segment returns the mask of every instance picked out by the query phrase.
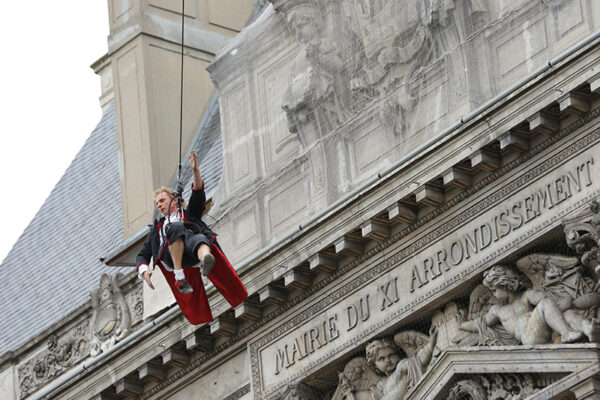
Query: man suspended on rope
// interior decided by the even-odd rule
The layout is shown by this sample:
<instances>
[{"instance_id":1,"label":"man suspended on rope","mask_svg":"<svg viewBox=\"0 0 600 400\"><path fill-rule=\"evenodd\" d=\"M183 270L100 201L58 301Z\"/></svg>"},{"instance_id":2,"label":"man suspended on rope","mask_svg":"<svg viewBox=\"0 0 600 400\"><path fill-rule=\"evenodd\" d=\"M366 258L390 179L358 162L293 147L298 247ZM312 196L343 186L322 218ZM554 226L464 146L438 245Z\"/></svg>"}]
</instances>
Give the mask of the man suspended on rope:
<instances>
[{"instance_id":1,"label":"man suspended on rope","mask_svg":"<svg viewBox=\"0 0 600 400\"><path fill-rule=\"evenodd\" d=\"M151 279L150 258L154 259L154 266L159 266L183 313L192 324L198 324L213 321L201 274L207 277L229 302L234 307L242 303L247 297L247 292L236 272L222 252L216 241L216 235L201 219L205 209L206 198L203 181L198 168L197 154L193 151L189 158L194 180L188 206L181 200L181 208L179 208L178 193L169 188L162 187L154 192L154 200L163 217L155 221L136 260L138 276L146 282L150 288L154 289Z\"/></svg>"}]
</instances>

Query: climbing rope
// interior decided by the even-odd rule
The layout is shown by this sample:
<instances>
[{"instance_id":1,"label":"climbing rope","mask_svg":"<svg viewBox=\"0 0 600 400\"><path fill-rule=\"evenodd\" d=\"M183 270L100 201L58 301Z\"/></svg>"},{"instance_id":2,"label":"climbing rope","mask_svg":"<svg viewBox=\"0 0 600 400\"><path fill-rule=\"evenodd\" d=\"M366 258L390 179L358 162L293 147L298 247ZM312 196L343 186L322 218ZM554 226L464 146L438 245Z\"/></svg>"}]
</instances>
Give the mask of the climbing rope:
<instances>
[{"instance_id":1,"label":"climbing rope","mask_svg":"<svg viewBox=\"0 0 600 400\"><path fill-rule=\"evenodd\" d=\"M180 107L179 130L179 159L178 168L177 187L178 209L181 210L182 208L182 196L183 192L182 171L182 162L181 158L182 152L182 134L183 112L184 69L184 31L185 9L185 0L182 0L181 21L181 59L180 82Z\"/></svg>"},{"instance_id":2,"label":"climbing rope","mask_svg":"<svg viewBox=\"0 0 600 400\"><path fill-rule=\"evenodd\" d=\"M174 199L177 198L177 208L179 213L182 214L183 189L182 174L182 134L183 112L184 67L184 34L185 4L185 0L182 0L181 19L181 56L180 79L180 104L179 127L179 145L178 164L176 196L170 200L168 210L170 210ZM170 222L170 215L167 216L167 221Z\"/></svg>"}]
</instances>

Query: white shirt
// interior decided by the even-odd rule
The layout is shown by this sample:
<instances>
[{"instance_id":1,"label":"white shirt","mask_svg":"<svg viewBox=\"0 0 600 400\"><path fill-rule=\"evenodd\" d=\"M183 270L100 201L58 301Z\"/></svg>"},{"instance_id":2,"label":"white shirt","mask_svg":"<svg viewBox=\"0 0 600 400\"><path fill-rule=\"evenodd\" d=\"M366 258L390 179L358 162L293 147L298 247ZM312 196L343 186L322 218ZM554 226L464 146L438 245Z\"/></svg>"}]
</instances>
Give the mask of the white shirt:
<instances>
[{"instance_id":1,"label":"white shirt","mask_svg":"<svg viewBox=\"0 0 600 400\"><path fill-rule=\"evenodd\" d=\"M160 244L161 249L165 241L166 235L166 228L169 223L174 223L183 221L183 213L179 210L177 210L165 219L164 223L159 232ZM140 264L138 271L138 278L142 280L144 279L143 276L144 272L151 270L147 264Z\"/></svg>"}]
</instances>

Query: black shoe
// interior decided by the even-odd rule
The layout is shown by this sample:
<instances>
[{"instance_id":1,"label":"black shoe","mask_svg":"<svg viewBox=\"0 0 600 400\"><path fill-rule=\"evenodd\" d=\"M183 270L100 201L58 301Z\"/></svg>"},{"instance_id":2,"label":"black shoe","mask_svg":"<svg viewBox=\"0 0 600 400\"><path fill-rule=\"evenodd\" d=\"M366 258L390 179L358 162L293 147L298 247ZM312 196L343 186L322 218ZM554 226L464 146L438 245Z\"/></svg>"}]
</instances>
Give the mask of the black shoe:
<instances>
[{"instance_id":1,"label":"black shoe","mask_svg":"<svg viewBox=\"0 0 600 400\"><path fill-rule=\"evenodd\" d=\"M205 255L202 261L202 266L203 264L202 270L201 272L203 276L208 276L211 272L213 268L215 263L215 259L213 255L209 253Z\"/></svg>"},{"instance_id":2,"label":"black shoe","mask_svg":"<svg viewBox=\"0 0 600 400\"><path fill-rule=\"evenodd\" d=\"M179 280L175 279L175 285L178 289L180 293L184 294L188 294L193 292L193 288L191 286L185 279Z\"/></svg>"}]
</instances>

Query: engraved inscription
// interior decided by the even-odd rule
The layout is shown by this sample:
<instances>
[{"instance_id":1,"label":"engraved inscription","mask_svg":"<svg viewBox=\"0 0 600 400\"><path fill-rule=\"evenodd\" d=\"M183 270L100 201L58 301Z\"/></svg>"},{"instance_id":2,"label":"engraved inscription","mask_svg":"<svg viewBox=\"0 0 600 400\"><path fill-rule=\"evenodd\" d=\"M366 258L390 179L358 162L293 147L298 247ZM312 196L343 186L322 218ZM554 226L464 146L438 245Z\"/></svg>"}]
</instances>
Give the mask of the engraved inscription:
<instances>
[{"instance_id":1,"label":"engraved inscription","mask_svg":"<svg viewBox=\"0 0 600 400\"><path fill-rule=\"evenodd\" d=\"M480 223L458 236L449 244L439 249L435 249L419 259L411 268L411 277L409 283L409 290L412 294L417 288L421 288L450 270L459 266L473 256L511 233L521 228L557 205L572 197L573 193L580 192L586 187L592 184L591 166L595 163L593 157L589 158L557 177L553 176L520 199L508 205L487 220Z\"/></svg>"},{"instance_id":2,"label":"engraved inscription","mask_svg":"<svg viewBox=\"0 0 600 400\"><path fill-rule=\"evenodd\" d=\"M304 331L299 335L293 338L282 346L275 349L275 375L277 375L285 368L290 368L298 361L303 359L316 350L325 346L330 342L339 337L338 318L338 314L332 316L327 318L322 322Z\"/></svg>"}]
</instances>

